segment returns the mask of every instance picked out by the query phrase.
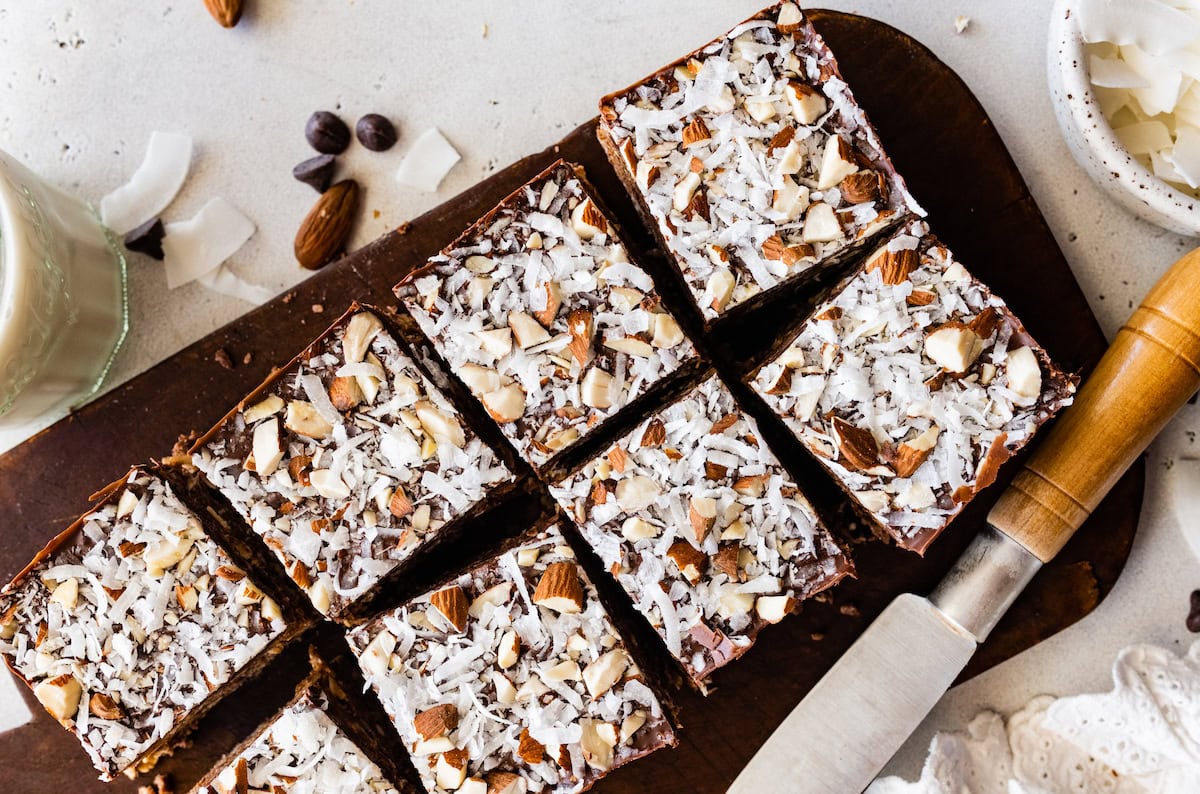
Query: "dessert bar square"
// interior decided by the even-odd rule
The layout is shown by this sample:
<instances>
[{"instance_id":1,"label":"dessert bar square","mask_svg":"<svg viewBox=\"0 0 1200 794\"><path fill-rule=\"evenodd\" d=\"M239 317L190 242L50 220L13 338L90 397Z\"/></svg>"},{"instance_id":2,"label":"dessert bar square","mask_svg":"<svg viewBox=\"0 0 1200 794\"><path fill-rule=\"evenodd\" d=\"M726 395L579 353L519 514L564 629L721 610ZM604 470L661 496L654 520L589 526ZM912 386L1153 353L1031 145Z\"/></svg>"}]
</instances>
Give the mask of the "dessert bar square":
<instances>
[{"instance_id":1,"label":"dessert bar square","mask_svg":"<svg viewBox=\"0 0 1200 794\"><path fill-rule=\"evenodd\" d=\"M274 654L263 651L278 638L291 636L278 607L239 569L206 532L202 519L183 505L167 480L153 469L135 468L122 480L101 492L98 504L51 542L0 594L0 653L13 671L30 686L46 710L77 737L105 781L129 768L148 769L201 715Z\"/></svg>"},{"instance_id":2,"label":"dessert bar square","mask_svg":"<svg viewBox=\"0 0 1200 794\"><path fill-rule=\"evenodd\" d=\"M286 367L277 371L192 447L193 462L247 520L321 612L334 617L349 615L388 575L394 575L414 553L445 537L448 525L482 503L501 484L513 478L492 449L469 429L454 407L417 367L400 338L374 311L356 305Z\"/></svg>"},{"instance_id":3,"label":"dessert bar square","mask_svg":"<svg viewBox=\"0 0 1200 794\"><path fill-rule=\"evenodd\" d=\"M535 467L540 467L696 355L693 347L662 303L649 275L629 259L628 251L585 180L581 168L559 161L507 198L423 268L416 271L396 288L424 332L517 448Z\"/></svg>"},{"instance_id":4,"label":"dessert bar square","mask_svg":"<svg viewBox=\"0 0 1200 794\"><path fill-rule=\"evenodd\" d=\"M651 416L607 452L549 490L580 526L584 536L698 686L713 672L749 650L764 625L778 622L806 598L832 585L852 570L850 562L834 542L799 488L762 440L754 421L740 410L726 386L714 374L669 407Z\"/></svg>"},{"instance_id":5,"label":"dessert bar square","mask_svg":"<svg viewBox=\"0 0 1200 794\"><path fill-rule=\"evenodd\" d=\"M676 742L674 730L655 691L648 685L592 585L556 526L549 526L443 587L352 631L348 637L370 685L376 691L414 757L419 772L429 792L578 792L586 789L612 769Z\"/></svg>"},{"instance_id":6,"label":"dessert bar square","mask_svg":"<svg viewBox=\"0 0 1200 794\"><path fill-rule=\"evenodd\" d=\"M349 735L339 720L354 716L335 709L327 671L315 671L298 686L297 696L264 726L201 780L194 790L199 794L241 794L245 792L288 792L292 794L396 794L400 791L412 791L412 787L398 788L372 758Z\"/></svg>"},{"instance_id":7,"label":"dessert bar square","mask_svg":"<svg viewBox=\"0 0 1200 794\"><path fill-rule=\"evenodd\" d=\"M976 494L994 481L1000 465L1027 443L1042 424L1072 400L1076 380L1059 370L1001 299L970 274L931 233L925 223L917 220L889 240L817 310L786 349L753 376L752 385L878 527L906 548L921 552Z\"/></svg>"},{"instance_id":8,"label":"dessert bar square","mask_svg":"<svg viewBox=\"0 0 1200 794\"><path fill-rule=\"evenodd\" d=\"M786 2L764 10L721 37L627 89L605 97L600 104L600 137L617 171L670 252L707 322L810 270L824 268L864 241L912 213L922 214L881 147L878 137L839 73L835 58L795 4Z\"/></svg>"}]
</instances>

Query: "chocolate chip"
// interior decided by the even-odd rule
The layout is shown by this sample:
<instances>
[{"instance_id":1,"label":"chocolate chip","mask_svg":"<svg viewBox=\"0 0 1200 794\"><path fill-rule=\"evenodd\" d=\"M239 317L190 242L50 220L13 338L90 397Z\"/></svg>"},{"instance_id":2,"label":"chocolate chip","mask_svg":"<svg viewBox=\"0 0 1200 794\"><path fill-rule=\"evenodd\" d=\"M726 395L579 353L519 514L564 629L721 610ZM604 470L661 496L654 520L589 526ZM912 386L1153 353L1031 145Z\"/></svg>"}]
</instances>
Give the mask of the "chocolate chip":
<instances>
[{"instance_id":1,"label":"chocolate chip","mask_svg":"<svg viewBox=\"0 0 1200 794\"><path fill-rule=\"evenodd\" d=\"M126 234L124 238L124 245L128 250L144 254L158 260L163 260L164 256L162 241L164 234L164 227L161 219L155 218L139 226Z\"/></svg>"},{"instance_id":2,"label":"chocolate chip","mask_svg":"<svg viewBox=\"0 0 1200 794\"><path fill-rule=\"evenodd\" d=\"M306 124L305 132L306 138L310 145L319 152L326 154L339 154L347 148L351 140L349 128L339 117L328 111L317 111L312 114Z\"/></svg>"},{"instance_id":3,"label":"chocolate chip","mask_svg":"<svg viewBox=\"0 0 1200 794\"><path fill-rule=\"evenodd\" d=\"M382 115L372 113L364 116L357 122L356 129L357 138L363 146L372 151L381 152L389 149L397 142L397 133L391 121Z\"/></svg>"},{"instance_id":4,"label":"chocolate chip","mask_svg":"<svg viewBox=\"0 0 1200 794\"><path fill-rule=\"evenodd\" d=\"M295 179L313 188L319 193L324 193L331 184L335 168L335 157L330 154L322 154L304 161L300 163L293 168L292 174Z\"/></svg>"},{"instance_id":5,"label":"chocolate chip","mask_svg":"<svg viewBox=\"0 0 1200 794\"><path fill-rule=\"evenodd\" d=\"M1190 610L1186 621L1186 625L1189 631L1195 633L1200 633L1200 590L1196 590L1191 593L1190 600Z\"/></svg>"},{"instance_id":6,"label":"chocolate chip","mask_svg":"<svg viewBox=\"0 0 1200 794\"><path fill-rule=\"evenodd\" d=\"M218 348L214 354L214 360L222 367L228 370L232 370L234 368L234 364L228 351L224 348Z\"/></svg>"}]
</instances>

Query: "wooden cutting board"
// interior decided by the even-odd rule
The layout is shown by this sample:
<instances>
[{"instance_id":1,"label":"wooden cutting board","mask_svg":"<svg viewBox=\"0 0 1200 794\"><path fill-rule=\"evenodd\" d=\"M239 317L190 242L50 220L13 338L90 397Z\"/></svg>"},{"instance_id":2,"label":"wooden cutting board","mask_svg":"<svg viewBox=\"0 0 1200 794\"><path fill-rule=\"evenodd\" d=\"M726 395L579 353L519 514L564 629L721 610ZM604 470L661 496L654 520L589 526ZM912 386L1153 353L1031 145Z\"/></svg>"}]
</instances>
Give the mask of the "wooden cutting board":
<instances>
[{"instance_id":1,"label":"wooden cutting board","mask_svg":"<svg viewBox=\"0 0 1200 794\"><path fill-rule=\"evenodd\" d=\"M87 507L86 496L123 473L129 464L167 453L180 433L208 427L276 365L288 360L354 299L391 305L391 286L520 184L560 156L582 164L629 235L635 255L652 244L594 137L594 120L545 151L524 159L412 222L404 233L393 233L326 268L287 293L185 349L0 457L0 502L6 509L0 553L0 581L7 581L54 535ZM1107 346L1101 330L1005 146L967 86L921 44L881 22L842 13L813 11L810 16L835 52L848 79L937 233L975 273L1004 298L1063 367L1086 374ZM605 792L721 792L774 727L892 597L903 590L928 591L979 528L1007 479L978 497L923 558L874 542L853 549L859 579L839 585L832 598L806 605L802 613L765 633L759 647L716 677L717 690L706 699L688 691L677 694L683 726L680 746L617 771L598 787ZM1144 488L1144 463L1129 472L1059 557L1042 571L979 653L965 675L971 676L1033 645L1083 617L1110 591L1126 560L1135 532ZM75 740L50 719L24 687L20 690L36 716L30 724L0 737L0 792L133 792L137 785L126 780L102 785ZM270 698L250 687L205 719L191 748L160 764L186 785L253 723L247 712L268 710ZM819 502L829 503L832 486L787 439L763 430ZM741 355L745 336L711 340L719 368L729 372ZM763 343L798 307L788 305L755 322ZM229 372L213 359L222 347L238 365ZM654 254L641 253L652 271L664 265ZM732 20L713 20L714 33Z\"/></svg>"}]
</instances>

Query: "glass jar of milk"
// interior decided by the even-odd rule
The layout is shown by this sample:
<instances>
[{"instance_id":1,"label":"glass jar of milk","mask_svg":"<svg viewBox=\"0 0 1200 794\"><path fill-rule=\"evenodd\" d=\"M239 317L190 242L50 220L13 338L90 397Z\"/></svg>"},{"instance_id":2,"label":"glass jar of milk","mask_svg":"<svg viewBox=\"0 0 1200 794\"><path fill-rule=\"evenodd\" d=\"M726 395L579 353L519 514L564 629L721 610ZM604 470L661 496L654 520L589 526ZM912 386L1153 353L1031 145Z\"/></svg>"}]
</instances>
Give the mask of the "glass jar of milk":
<instances>
[{"instance_id":1,"label":"glass jar of milk","mask_svg":"<svg viewBox=\"0 0 1200 794\"><path fill-rule=\"evenodd\" d=\"M4 152L0 152L0 427L13 427L30 421L50 411L79 405L99 389L125 336L128 326L125 261L120 249L89 206L45 182Z\"/></svg>"}]
</instances>

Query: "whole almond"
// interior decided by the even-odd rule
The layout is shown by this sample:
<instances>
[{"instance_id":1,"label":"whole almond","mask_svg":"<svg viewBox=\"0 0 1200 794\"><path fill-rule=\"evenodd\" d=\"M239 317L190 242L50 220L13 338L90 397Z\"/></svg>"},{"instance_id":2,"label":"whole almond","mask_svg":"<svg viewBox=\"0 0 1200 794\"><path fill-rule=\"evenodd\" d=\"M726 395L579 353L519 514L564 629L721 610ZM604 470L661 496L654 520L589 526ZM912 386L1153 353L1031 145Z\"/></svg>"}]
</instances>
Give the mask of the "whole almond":
<instances>
[{"instance_id":1,"label":"whole almond","mask_svg":"<svg viewBox=\"0 0 1200 794\"><path fill-rule=\"evenodd\" d=\"M243 9L243 0L204 0L205 6L213 18L224 28L232 28L237 24L241 17Z\"/></svg>"},{"instance_id":2,"label":"whole almond","mask_svg":"<svg viewBox=\"0 0 1200 794\"><path fill-rule=\"evenodd\" d=\"M341 250L352 228L358 201L358 184L353 180L342 180L320 196L301 224L295 239L294 248L295 257L302 267L312 270L319 269L333 260Z\"/></svg>"}]
</instances>

